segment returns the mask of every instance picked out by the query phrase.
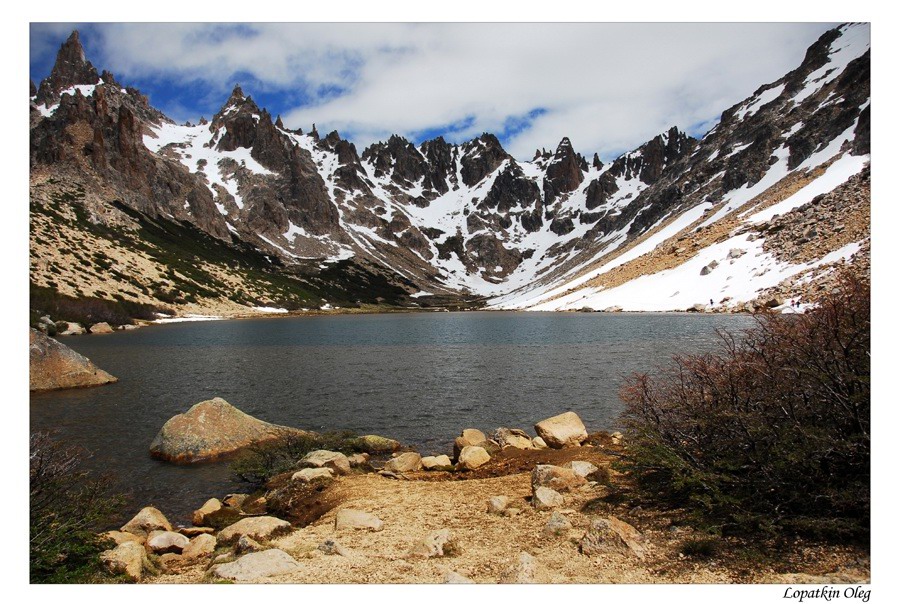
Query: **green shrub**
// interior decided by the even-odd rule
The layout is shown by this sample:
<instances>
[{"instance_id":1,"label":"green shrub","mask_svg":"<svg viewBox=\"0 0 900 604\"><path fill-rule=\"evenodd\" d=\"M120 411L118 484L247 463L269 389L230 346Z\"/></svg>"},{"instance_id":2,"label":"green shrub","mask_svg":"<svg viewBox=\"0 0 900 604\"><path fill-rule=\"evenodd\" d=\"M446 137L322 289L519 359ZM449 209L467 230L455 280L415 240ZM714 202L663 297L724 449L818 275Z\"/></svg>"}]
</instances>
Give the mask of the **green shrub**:
<instances>
[{"instance_id":1,"label":"green shrub","mask_svg":"<svg viewBox=\"0 0 900 604\"><path fill-rule=\"evenodd\" d=\"M30 443L30 579L32 583L69 583L90 581L100 569L99 553L112 545L99 537L95 532L103 526L122 504L121 498L111 495L109 477L94 477L82 467L84 453L80 449L62 444L45 431L31 434Z\"/></svg>"},{"instance_id":2,"label":"green shrub","mask_svg":"<svg viewBox=\"0 0 900 604\"><path fill-rule=\"evenodd\" d=\"M723 332L721 350L716 354L677 357L670 371L655 377L637 373L624 385L621 396L627 405L623 420L628 429L629 455L639 486L658 500L687 507L724 530L771 533L790 532L841 539L868 537L870 513L870 296L868 283L845 273L838 288L805 315L760 315L756 327L741 337Z\"/></svg>"},{"instance_id":3,"label":"green shrub","mask_svg":"<svg viewBox=\"0 0 900 604\"><path fill-rule=\"evenodd\" d=\"M289 433L277 440L255 445L247 448L232 462L231 468L234 475L239 479L255 486L263 485L276 475L296 469L297 462L309 452L322 449L352 454L363 450L355 434L348 432L329 432L318 434L305 434Z\"/></svg>"}]
</instances>

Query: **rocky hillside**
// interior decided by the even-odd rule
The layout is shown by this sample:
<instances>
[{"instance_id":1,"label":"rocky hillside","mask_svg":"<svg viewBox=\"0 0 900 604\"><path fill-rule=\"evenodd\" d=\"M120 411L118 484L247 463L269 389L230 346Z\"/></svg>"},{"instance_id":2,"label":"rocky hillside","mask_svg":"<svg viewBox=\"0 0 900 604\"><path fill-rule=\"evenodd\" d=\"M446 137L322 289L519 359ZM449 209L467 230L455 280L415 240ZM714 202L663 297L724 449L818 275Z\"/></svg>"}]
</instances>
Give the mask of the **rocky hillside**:
<instances>
[{"instance_id":1,"label":"rocky hillside","mask_svg":"<svg viewBox=\"0 0 900 604\"><path fill-rule=\"evenodd\" d=\"M120 85L110 72L99 73L86 58L76 31L62 47L50 76L31 90L32 283L65 294L174 305L177 312L235 313L261 307L299 308L366 303L414 306L480 296L498 308L676 310L711 302L718 309L734 310L778 296L813 298L816 286L838 260L868 258L869 26L848 24L822 35L799 67L723 113L720 122L699 141L673 128L609 163L580 155L566 137L551 151L538 149L530 163L513 159L491 133L459 145L438 138L416 145L397 135L359 151L339 134L288 129L237 86L212 120L178 125L154 108L138 90ZM842 222L810 225L818 209L827 207Z\"/></svg>"}]
</instances>

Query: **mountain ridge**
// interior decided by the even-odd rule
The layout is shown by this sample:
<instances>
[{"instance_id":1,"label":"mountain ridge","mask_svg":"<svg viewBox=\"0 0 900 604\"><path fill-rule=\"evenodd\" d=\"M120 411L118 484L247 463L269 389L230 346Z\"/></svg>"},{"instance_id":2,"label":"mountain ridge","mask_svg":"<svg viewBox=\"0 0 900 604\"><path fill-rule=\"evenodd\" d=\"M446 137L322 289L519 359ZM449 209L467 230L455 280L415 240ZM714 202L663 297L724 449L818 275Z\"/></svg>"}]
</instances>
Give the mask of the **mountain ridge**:
<instances>
[{"instance_id":1,"label":"mountain ridge","mask_svg":"<svg viewBox=\"0 0 900 604\"><path fill-rule=\"evenodd\" d=\"M546 308L549 299L563 298L591 281L596 291L604 267L623 255L630 264L653 249L631 258L645 240L671 227L697 225L691 236L745 208L765 202L755 198L786 179L802 180L812 171L838 163L848 179L865 168L853 159L868 156L868 25L845 25L825 33L807 52L802 64L777 81L759 87L751 97L725 110L719 123L698 141L674 127L604 165L595 154L589 163L564 136L553 153L538 150L532 162L520 162L508 154L494 135L487 133L458 145L438 137L416 145L397 134L360 152L334 130L323 138L315 131L289 130L237 86L211 121L179 126L154 108L136 89L122 88L108 71L99 75L84 55L76 31L63 45L50 76L31 92L32 199L37 178L66 175L97 199L87 206L92 220L114 227L125 219L109 208L111 197L152 218L187 222L226 245L247 244L291 270L311 275L335 265L351 265L386 274L407 294L423 293L409 304L422 304L424 294L483 296L493 308ZM773 285L767 285L712 305L724 310L741 310ZM32 234L33 279L43 286L48 279L34 255L43 248ZM591 291L578 298L596 311ZM706 301L706 287L701 283L696 302ZM144 302L152 298L124 290ZM573 306L568 298L556 310Z\"/></svg>"}]
</instances>

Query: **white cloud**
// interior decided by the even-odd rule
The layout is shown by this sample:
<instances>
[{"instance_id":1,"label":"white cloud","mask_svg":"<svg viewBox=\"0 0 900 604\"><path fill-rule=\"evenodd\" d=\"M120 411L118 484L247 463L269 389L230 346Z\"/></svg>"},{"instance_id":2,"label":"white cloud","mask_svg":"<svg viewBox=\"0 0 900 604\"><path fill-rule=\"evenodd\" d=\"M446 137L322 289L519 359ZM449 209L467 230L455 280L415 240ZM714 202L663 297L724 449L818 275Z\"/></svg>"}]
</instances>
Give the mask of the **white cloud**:
<instances>
[{"instance_id":1,"label":"white cloud","mask_svg":"<svg viewBox=\"0 0 900 604\"><path fill-rule=\"evenodd\" d=\"M751 94L759 85L773 81L800 63L809 44L828 28L828 24L588 24L259 24L235 26L188 24L102 24L104 54L93 62L128 77L160 77L202 82L226 94L236 74L248 73L270 91L291 90L312 98L312 103L282 111L286 125L306 128L314 121L321 132L337 129L362 146L394 132L406 135L474 118L471 125L456 136L467 137L486 131L500 131L507 119L540 108L547 110L526 129L513 136L506 145L516 157L530 157L536 147L553 148L562 136L569 136L577 149L589 155L597 150L604 158L634 147L674 124L684 129L717 118L721 111Z\"/></svg>"}]
</instances>

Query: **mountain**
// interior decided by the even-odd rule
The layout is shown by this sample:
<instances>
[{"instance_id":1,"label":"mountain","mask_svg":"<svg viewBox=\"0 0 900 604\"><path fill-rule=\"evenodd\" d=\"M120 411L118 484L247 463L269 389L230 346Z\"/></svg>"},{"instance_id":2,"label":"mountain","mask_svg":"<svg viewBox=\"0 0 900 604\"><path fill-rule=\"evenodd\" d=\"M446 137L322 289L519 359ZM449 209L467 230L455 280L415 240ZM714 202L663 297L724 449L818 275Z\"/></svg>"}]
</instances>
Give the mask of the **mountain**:
<instances>
[{"instance_id":1,"label":"mountain","mask_svg":"<svg viewBox=\"0 0 900 604\"><path fill-rule=\"evenodd\" d=\"M495 308L677 310L712 301L716 309L739 310L796 296L812 301L838 262L851 258L866 270L868 256L869 26L851 23L827 32L809 49L801 66L724 112L718 124L699 141L673 128L609 163L584 158L565 136L552 153L539 148L530 162L516 161L489 132L459 145L438 138L416 145L398 135L359 151L339 134L288 129L237 86L210 122L179 125L151 106L146 97L87 62L76 31L62 46L50 76L31 90L31 276L33 285L69 295L175 306L178 312L236 313L262 307L311 308L325 304L470 305L480 300Z\"/></svg>"}]
</instances>

